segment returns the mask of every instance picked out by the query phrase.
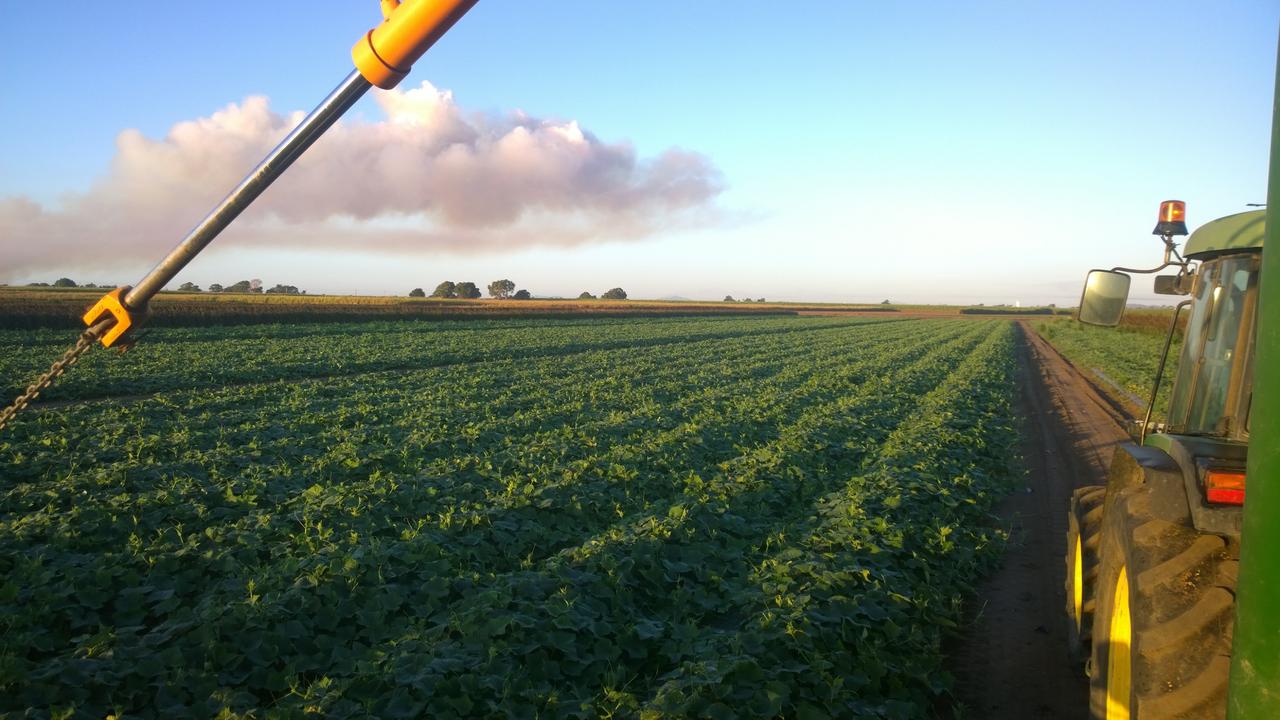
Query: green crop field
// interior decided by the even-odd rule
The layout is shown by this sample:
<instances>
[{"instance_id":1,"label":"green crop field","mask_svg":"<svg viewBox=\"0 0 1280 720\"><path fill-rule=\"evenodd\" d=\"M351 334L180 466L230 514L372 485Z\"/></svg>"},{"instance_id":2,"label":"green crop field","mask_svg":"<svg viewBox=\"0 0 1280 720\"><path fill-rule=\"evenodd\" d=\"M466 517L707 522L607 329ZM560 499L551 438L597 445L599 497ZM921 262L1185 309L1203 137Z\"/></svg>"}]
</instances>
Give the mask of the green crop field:
<instances>
[{"instance_id":1,"label":"green crop field","mask_svg":"<svg viewBox=\"0 0 1280 720\"><path fill-rule=\"evenodd\" d=\"M962 603L1000 554L1005 535L991 513L1017 471L1013 326L1006 320L791 317L425 321L159 329L126 356L94 351L47 395L52 401L0 434L0 716L435 717L917 717L930 715L950 688L941 643L964 619ZM8 397L66 347L66 332L0 330L0 373Z\"/></svg>"}]
</instances>

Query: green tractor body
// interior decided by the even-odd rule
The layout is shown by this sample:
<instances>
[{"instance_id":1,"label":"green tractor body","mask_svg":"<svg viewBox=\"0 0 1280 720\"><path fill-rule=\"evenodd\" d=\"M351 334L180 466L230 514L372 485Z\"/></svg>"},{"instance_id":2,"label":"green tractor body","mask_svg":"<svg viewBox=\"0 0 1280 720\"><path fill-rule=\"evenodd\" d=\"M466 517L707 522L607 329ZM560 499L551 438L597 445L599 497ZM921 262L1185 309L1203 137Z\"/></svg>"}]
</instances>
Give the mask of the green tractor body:
<instances>
[{"instance_id":1,"label":"green tractor body","mask_svg":"<svg viewBox=\"0 0 1280 720\"><path fill-rule=\"evenodd\" d=\"M1145 437L1144 445L1167 453L1183 471L1189 513L1197 529L1239 539L1241 529L1243 490L1208 486L1209 470L1245 474L1249 439L1261 257L1266 212L1254 211L1218 219L1197 230L1185 245L1186 259L1199 263L1191 293L1191 309L1165 422Z\"/></svg>"},{"instance_id":2,"label":"green tractor body","mask_svg":"<svg viewBox=\"0 0 1280 720\"><path fill-rule=\"evenodd\" d=\"M1166 264L1180 267L1178 276L1157 278L1157 292L1189 295L1190 312L1164 421L1153 422L1150 410L1134 443L1117 448L1106 485L1077 489L1070 508L1067 553L1067 608L1073 653L1085 662L1091 685L1091 714L1100 720L1226 718L1250 433L1265 210L1224 217L1200 227L1189 239L1178 263L1167 233ZM1129 281L1115 271L1093 271L1081 303L1081 320L1110 326L1120 322ZM1170 340L1177 326L1176 317L1169 327Z\"/></svg>"}]
</instances>

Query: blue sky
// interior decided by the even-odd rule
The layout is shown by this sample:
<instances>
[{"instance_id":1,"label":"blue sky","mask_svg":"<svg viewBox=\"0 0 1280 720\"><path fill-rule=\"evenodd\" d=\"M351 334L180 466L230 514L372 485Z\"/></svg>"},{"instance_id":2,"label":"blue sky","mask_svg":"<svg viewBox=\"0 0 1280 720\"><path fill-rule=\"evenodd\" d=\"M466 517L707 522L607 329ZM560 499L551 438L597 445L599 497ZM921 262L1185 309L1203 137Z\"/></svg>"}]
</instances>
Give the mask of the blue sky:
<instances>
[{"instance_id":1,"label":"blue sky","mask_svg":"<svg viewBox=\"0 0 1280 720\"><path fill-rule=\"evenodd\" d=\"M536 118L577 125L606 144L629 144L642 163L675 148L703 155L723 185L694 223L653 218L643 232L614 237L604 215L589 240L572 244L508 242L477 251L453 242L370 251L362 238L312 249L263 236L219 241L178 278L203 284L253 277L329 292L398 293L441 281L509 277L538 295L569 295L621 285L638 297L743 295L796 300L1071 304L1089 267L1155 264L1160 246L1149 234L1160 199L1186 199L1192 226L1262 200L1280 8L1274 2L980 3L691 3L521 3L484 0L413 69L405 90L425 81L450 92L460 110L500 116L518 109ZM114 181L118 134L130 128L159 143L176 124L208 116L249 96L266 96L276 114L309 109L350 70L349 47L378 17L377 3L279 1L271 3L7 3L0 7L0 49L8 67L6 111L0 114L0 198L26 197L55 212L68 198ZM0 283L48 280L61 273L89 281L132 282L159 258L142 255L109 267L83 258L16 268L21 236L0 237ZM385 112L372 96L356 107L353 122L383 123ZM127 223L85 243L124 242ZM170 245L199 217L173 227Z\"/></svg>"}]
</instances>

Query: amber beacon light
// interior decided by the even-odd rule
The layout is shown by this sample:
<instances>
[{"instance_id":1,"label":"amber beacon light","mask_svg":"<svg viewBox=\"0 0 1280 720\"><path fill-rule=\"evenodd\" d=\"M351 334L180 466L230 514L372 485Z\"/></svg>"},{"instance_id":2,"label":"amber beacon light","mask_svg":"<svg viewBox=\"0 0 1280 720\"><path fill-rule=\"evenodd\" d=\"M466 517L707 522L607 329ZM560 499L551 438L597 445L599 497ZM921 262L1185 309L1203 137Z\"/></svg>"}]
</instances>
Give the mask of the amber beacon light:
<instances>
[{"instance_id":1,"label":"amber beacon light","mask_svg":"<svg viewBox=\"0 0 1280 720\"><path fill-rule=\"evenodd\" d=\"M1188 234L1187 227L1185 223L1186 204L1182 201L1176 200L1166 200L1161 203L1159 212L1157 225L1152 234L1164 236L1184 236Z\"/></svg>"},{"instance_id":2,"label":"amber beacon light","mask_svg":"<svg viewBox=\"0 0 1280 720\"><path fill-rule=\"evenodd\" d=\"M383 89L392 89L407 75L415 61L420 57L464 15L479 0L382 0L383 23L368 32L352 48L352 58L358 71L371 84Z\"/></svg>"}]
</instances>

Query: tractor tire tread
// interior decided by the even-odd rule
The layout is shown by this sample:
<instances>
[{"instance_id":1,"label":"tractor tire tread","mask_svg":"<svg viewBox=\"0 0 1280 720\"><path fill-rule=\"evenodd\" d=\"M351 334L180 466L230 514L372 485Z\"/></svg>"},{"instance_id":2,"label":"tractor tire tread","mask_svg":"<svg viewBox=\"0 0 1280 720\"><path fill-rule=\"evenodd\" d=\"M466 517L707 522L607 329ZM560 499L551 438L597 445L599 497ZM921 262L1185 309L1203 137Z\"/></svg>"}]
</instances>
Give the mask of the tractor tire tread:
<instances>
[{"instance_id":1,"label":"tractor tire tread","mask_svg":"<svg viewBox=\"0 0 1280 720\"><path fill-rule=\"evenodd\" d=\"M1146 695L1139 698L1137 718L1156 718L1174 720L1197 718L1214 718L1225 717L1230 657L1226 655L1214 655L1202 672L1173 691L1158 695Z\"/></svg>"},{"instance_id":2,"label":"tractor tire tread","mask_svg":"<svg viewBox=\"0 0 1280 720\"><path fill-rule=\"evenodd\" d=\"M1142 640L1141 651L1143 655L1152 658L1158 658L1175 649L1180 645L1191 641L1210 624L1220 620L1231 611L1234 601L1233 595L1222 587L1212 587L1188 610L1167 621L1153 625L1146 630Z\"/></svg>"},{"instance_id":3,"label":"tractor tire tread","mask_svg":"<svg viewBox=\"0 0 1280 720\"><path fill-rule=\"evenodd\" d=\"M1100 543L1106 488L1102 486L1086 486L1073 491L1068 526L1068 537L1066 593L1069 655L1083 667L1089 655L1094 614L1096 606L1095 588L1099 574L1098 550ZM1082 597L1079 620L1075 617L1074 592L1074 565L1075 539L1079 537L1081 552L1081 575Z\"/></svg>"},{"instance_id":4,"label":"tractor tire tread","mask_svg":"<svg viewBox=\"0 0 1280 720\"><path fill-rule=\"evenodd\" d=\"M1214 554L1222 552L1225 548L1225 543L1221 537L1210 535L1199 535L1186 549L1161 563L1143 571L1135 578L1137 587L1145 591L1154 589L1186 575L1210 559Z\"/></svg>"},{"instance_id":5,"label":"tractor tire tread","mask_svg":"<svg viewBox=\"0 0 1280 720\"><path fill-rule=\"evenodd\" d=\"M1094 631L1102 641L1094 646L1091 709L1095 718L1106 717L1107 672L1107 643L1112 603L1101 598L1114 589L1121 567L1128 574L1132 645L1130 653L1132 720L1220 720L1224 718L1237 563L1234 554L1238 548L1217 535L1203 534L1190 525L1152 517L1150 488L1140 486L1122 489L1108 504L1097 585L1099 598Z\"/></svg>"}]
</instances>

